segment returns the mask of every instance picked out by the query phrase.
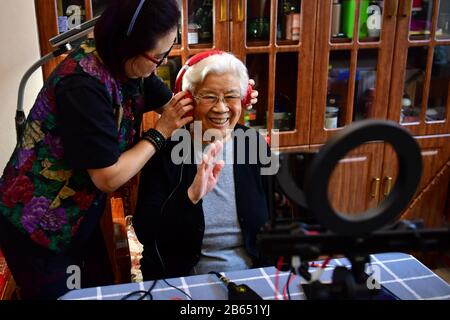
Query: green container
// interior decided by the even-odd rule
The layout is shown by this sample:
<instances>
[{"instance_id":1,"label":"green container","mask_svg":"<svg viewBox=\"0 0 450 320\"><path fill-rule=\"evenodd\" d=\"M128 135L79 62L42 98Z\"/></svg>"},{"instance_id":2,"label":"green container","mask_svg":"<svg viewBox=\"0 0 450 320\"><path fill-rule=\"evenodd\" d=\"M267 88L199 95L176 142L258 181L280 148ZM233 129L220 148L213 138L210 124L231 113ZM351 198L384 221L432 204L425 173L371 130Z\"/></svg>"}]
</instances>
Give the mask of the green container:
<instances>
[{"instance_id":1,"label":"green container","mask_svg":"<svg viewBox=\"0 0 450 320\"><path fill-rule=\"evenodd\" d=\"M342 32L349 38L353 38L353 32L355 20L356 4L357 6L356 0L342 0L342 18L341 22L342 26ZM365 38L368 36L367 25L367 21L368 15L367 11L369 3L369 0L361 0L360 20L359 33L359 38Z\"/></svg>"}]
</instances>

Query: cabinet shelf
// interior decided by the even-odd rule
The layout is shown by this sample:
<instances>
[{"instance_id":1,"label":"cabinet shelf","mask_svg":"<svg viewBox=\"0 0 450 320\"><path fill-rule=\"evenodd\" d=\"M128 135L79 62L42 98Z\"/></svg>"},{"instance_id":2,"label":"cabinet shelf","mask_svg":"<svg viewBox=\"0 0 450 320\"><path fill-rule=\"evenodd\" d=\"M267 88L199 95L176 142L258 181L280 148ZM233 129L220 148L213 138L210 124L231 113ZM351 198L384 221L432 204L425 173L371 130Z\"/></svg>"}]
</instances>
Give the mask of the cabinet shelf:
<instances>
[{"instance_id":1,"label":"cabinet shelf","mask_svg":"<svg viewBox=\"0 0 450 320\"><path fill-rule=\"evenodd\" d=\"M200 43L198 44L190 44L188 45L190 49L209 49L213 47L213 43Z\"/></svg>"},{"instance_id":2,"label":"cabinet shelf","mask_svg":"<svg viewBox=\"0 0 450 320\"><path fill-rule=\"evenodd\" d=\"M247 46L250 47L265 47L269 46L269 40L248 40L247 42Z\"/></svg>"},{"instance_id":3,"label":"cabinet shelf","mask_svg":"<svg viewBox=\"0 0 450 320\"><path fill-rule=\"evenodd\" d=\"M299 43L299 41L295 40L280 39L276 41L279 46L285 46L298 45Z\"/></svg>"}]
</instances>

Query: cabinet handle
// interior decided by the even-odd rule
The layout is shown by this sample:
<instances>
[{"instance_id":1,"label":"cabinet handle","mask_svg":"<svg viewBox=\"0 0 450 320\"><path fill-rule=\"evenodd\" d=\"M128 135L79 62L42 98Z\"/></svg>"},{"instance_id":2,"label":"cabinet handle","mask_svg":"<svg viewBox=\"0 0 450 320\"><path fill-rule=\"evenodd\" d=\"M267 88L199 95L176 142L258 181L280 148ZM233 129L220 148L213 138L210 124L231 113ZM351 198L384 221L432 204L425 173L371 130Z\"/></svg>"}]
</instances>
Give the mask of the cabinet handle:
<instances>
[{"instance_id":1,"label":"cabinet handle","mask_svg":"<svg viewBox=\"0 0 450 320\"><path fill-rule=\"evenodd\" d=\"M380 185L381 178L373 178L372 180L370 196L373 198L377 198L379 193Z\"/></svg>"},{"instance_id":2,"label":"cabinet handle","mask_svg":"<svg viewBox=\"0 0 450 320\"><path fill-rule=\"evenodd\" d=\"M237 9L237 21L239 22L243 22L244 20L244 0L238 0Z\"/></svg>"},{"instance_id":3,"label":"cabinet handle","mask_svg":"<svg viewBox=\"0 0 450 320\"><path fill-rule=\"evenodd\" d=\"M401 12L401 13L403 17L408 17L410 14L412 7L412 0L404 0L403 2L402 0L403 6Z\"/></svg>"},{"instance_id":4,"label":"cabinet handle","mask_svg":"<svg viewBox=\"0 0 450 320\"><path fill-rule=\"evenodd\" d=\"M227 20L227 0L221 0L220 5L220 13L219 22L226 22Z\"/></svg>"},{"instance_id":5,"label":"cabinet handle","mask_svg":"<svg viewBox=\"0 0 450 320\"><path fill-rule=\"evenodd\" d=\"M398 6L398 0L386 0L385 3L387 16L390 18L391 18L396 15Z\"/></svg>"},{"instance_id":6,"label":"cabinet handle","mask_svg":"<svg viewBox=\"0 0 450 320\"><path fill-rule=\"evenodd\" d=\"M383 194L384 196L388 196L391 191L392 187L392 184L393 178L388 176L384 178L384 190Z\"/></svg>"}]
</instances>

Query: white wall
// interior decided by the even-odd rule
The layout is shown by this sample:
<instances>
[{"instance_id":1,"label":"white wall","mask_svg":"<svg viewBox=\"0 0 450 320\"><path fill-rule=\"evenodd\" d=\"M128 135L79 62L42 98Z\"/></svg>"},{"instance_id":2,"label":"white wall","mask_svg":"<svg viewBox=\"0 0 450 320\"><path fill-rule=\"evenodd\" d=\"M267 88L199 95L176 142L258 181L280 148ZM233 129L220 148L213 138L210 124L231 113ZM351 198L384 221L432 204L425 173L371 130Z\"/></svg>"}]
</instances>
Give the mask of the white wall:
<instances>
[{"instance_id":1,"label":"white wall","mask_svg":"<svg viewBox=\"0 0 450 320\"><path fill-rule=\"evenodd\" d=\"M14 148L16 140L14 121L15 112L17 105L17 96L20 79L28 68L39 59L39 48L37 28L35 12L34 0L0 0L0 176ZM42 72L39 68L33 75L28 82L25 92L24 107L27 115L42 85Z\"/></svg>"}]
</instances>

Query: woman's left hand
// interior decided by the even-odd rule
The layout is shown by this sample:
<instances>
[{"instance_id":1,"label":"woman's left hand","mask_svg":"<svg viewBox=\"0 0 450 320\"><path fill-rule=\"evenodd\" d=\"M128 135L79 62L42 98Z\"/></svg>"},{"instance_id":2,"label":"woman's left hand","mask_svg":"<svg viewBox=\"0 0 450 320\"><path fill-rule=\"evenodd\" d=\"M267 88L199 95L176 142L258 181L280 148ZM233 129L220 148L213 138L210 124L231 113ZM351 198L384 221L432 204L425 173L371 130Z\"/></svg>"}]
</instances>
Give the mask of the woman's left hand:
<instances>
[{"instance_id":1,"label":"woman's left hand","mask_svg":"<svg viewBox=\"0 0 450 320\"><path fill-rule=\"evenodd\" d=\"M258 101L257 97L258 97L259 94L257 90L252 90L251 95L251 99L250 104L246 106L247 108L247 110L251 110L253 105L257 103ZM255 82L252 78L251 80L250 78L249 83L253 88L255 84Z\"/></svg>"},{"instance_id":2,"label":"woman's left hand","mask_svg":"<svg viewBox=\"0 0 450 320\"><path fill-rule=\"evenodd\" d=\"M192 116L186 116L193 108L193 100L187 96L185 91L181 91L173 96L169 103L165 105L161 116L158 120L155 125L155 129L159 131L166 139L169 139L174 131L194 120Z\"/></svg>"}]
</instances>

